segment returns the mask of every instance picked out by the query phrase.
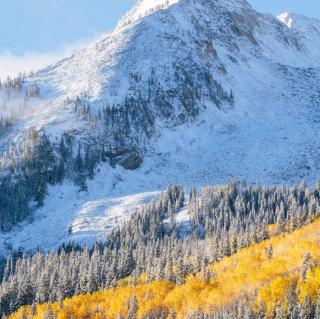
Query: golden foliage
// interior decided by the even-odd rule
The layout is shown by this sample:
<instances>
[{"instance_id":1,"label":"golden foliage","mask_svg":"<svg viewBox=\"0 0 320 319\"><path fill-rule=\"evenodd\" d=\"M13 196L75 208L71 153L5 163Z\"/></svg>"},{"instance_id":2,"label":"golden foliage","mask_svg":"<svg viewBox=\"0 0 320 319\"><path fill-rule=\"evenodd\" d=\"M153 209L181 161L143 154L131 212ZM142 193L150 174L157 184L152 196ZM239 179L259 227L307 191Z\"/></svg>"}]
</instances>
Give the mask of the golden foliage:
<instances>
[{"instance_id":1,"label":"golden foliage","mask_svg":"<svg viewBox=\"0 0 320 319\"><path fill-rule=\"evenodd\" d=\"M297 282L296 291L299 301L303 302L307 294L313 299L317 298L317 293L320 289L320 219L290 234L284 234L242 250L233 256L228 257L208 267L214 275L210 281L203 280L203 274L189 275L182 286L178 286L162 281L146 283L143 275L136 286L129 286L130 280L122 280L118 287L90 295L82 295L65 300L60 308L57 303L51 306L58 319L71 318L118 318L119 314L125 317L128 310L128 300L135 296L138 306L138 318L144 318L149 314L153 314L155 319L162 312L170 318L173 310L176 314L176 318L183 318L197 310L209 312L224 305L231 304L242 298L246 300L255 311L260 303L264 303L267 308L267 314L271 314L273 306L280 301L285 305L287 293L291 286L292 282ZM301 265L307 251L312 255L312 264L308 270L305 279L301 278ZM48 305L39 305L33 318L42 319ZM25 307L9 317L12 319L20 319L23 313L30 314L31 308ZM272 245L272 257L266 255L266 249Z\"/></svg>"}]
</instances>

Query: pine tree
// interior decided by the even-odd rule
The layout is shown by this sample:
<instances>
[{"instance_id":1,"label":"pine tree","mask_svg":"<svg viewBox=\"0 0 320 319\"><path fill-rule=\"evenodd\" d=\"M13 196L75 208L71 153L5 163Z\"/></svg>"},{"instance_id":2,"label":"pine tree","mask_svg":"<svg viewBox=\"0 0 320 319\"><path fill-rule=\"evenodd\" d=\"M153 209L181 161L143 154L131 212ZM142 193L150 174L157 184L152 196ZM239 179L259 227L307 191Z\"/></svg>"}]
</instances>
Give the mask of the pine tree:
<instances>
[{"instance_id":1,"label":"pine tree","mask_svg":"<svg viewBox=\"0 0 320 319\"><path fill-rule=\"evenodd\" d=\"M301 269L301 276L303 280L306 280L307 273L310 268L312 259L312 257L310 253L306 253L304 257L303 264L302 262Z\"/></svg>"},{"instance_id":2,"label":"pine tree","mask_svg":"<svg viewBox=\"0 0 320 319\"><path fill-rule=\"evenodd\" d=\"M136 296L133 296L128 302L128 312L126 318L127 319L136 319L137 317L138 309L138 305Z\"/></svg>"},{"instance_id":3,"label":"pine tree","mask_svg":"<svg viewBox=\"0 0 320 319\"><path fill-rule=\"evenodd\" d=\"M259 306L257 315L257 319L265 319L266 317L266 308L264 303L260 303Z\"/></svg>"},{"instance_id":4,"label":"pine tree","mask_svg":"<svg viewBox=\"0 0 320 319\"><path fill-rule=\"evenodd\" d=\"M52 308L51 304L48 304L46 308L45 312L42 318L43 319L56 319L56 316Z\"/></svg>"},{"instance_id":5,"label":"pine tree","mask_svg":"<svg viewBox=\"0 0 320 319\"><path fill-rule=\"evenodd\" d=\"M21 315L20 318L21 319L28 319L27 315L25 310L23 310Z\"/></svg>"},{"instance_id":6,"label":"pine tree","mask_svg":"<svg viewBox=\"0 0 320 319\"><path fill-rule=\"evenodd\" d=\"M304 303L301 305L300 314L300 319L312 319L314 318L313 313L313 306L311 300L309 296L308 295L305 299Z\"/></svg>"},{"instance_id":7,"label":"pine tree","mask_svg":"<svg viewBox=\"0 0 320 319\"><path fill-rule=\"evenodd\" d=\"M320 291L318 294L318 298L315 310L315 315L314 319L320 319Z\"/></svg>"},{"instance_id":8,"label":"pine tree","mask_svg":"<svg viewBox=\"0 0 320 319\"><path fill-rule=\"evenodd\" d=\"M298 302L297 301L296 286L296 282L292 281L290 285L290 286L287 297L288 309L287 308L288 315L289 317L294 316L296 311L297 311Z\"/></svg>"},{"instance_id":9,"label":"pine tree","mask_svg":"<svg viewBox=\"0 0 320 319\"><path fill-rule=\"evenodd\" d=\"M272 259L273 255L273 248L272 244L269 244L266 249L266 256L268 259Z\"/></svg>"},{"instance_id":10,"label":"pine tree","mask_svg":"<svg viewBox=\"0 0 320 319\"><path fill-rule=\"evenodd\" d=\"M35 301L33 301L31 308L30 317L32 318L37 314L37 310Z\"/></svg>"},{"instance_id":11,"label":"pine tree","mask_svg":"<svg viewBox=\"0 0 320 319\"><path fill-rule=\"evenodd\" d=\"M25 276L20 279L21 281L17 297L17 301L18 305L32 304L32 303L34 299L34 293L32 284L30 279L29 276Z\"/></svg>"},{"instance_id":12,"label":"pine tree","mask_svg":"<svg viewBox=\"0 0 320 319\"><path fill-rule=\"evenodd\" d=\"M172 229L176 229L176 222L175 217L172 206L171 202L169 199L168 208L168 214L170 222Z\"/></svg>"}]
</instances>

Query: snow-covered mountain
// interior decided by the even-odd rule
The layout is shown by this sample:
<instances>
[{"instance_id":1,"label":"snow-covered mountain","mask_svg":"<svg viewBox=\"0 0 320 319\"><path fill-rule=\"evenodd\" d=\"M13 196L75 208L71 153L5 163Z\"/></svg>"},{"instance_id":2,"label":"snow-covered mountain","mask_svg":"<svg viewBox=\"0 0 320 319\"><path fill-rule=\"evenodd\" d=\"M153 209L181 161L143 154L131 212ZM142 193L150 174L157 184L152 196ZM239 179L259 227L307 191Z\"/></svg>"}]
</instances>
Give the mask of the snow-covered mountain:
<instances>
[{"instance_id":1,"label":"snow-covered mountain","mask_svg":"<svg viewBox=\"0 0 320 319\"><path fill-rule=\"evenodd\" d=\"M79 187L73 183L72 172L64 180L49 187L43 206L32 213L28 219L1 237L6 246L33 248L38 245L43 248L51 248L69 240L92 240L104 237L110 225L114 225L125 212L133 212L138 205L149 200L170 183L199 186L229 180L233 177L272 184L299 182L302 178L314 183L320 171L319 107L320 101L320 24L318 20L294 14L282 14L278 18L257 12L244 0L140 0L121 20L114 30L71 56L24 79L20 85L22 91L33 88L26 101L20 94L3 89L1 95L6 101L0 109L7 117L14 113L14 119L7 130L0 134L3 173L11 166L13 153L17 162L22 154L29 153L25 149L30 128L44 132L54 147L58 148L62 134L72 135L73 151L75 158L79 141L83 151L89 146L91 152L101 152L102 144L107 160L95 163L93 179L87 182L87 192L79 192Z\"/></svg>"}]
</instances>

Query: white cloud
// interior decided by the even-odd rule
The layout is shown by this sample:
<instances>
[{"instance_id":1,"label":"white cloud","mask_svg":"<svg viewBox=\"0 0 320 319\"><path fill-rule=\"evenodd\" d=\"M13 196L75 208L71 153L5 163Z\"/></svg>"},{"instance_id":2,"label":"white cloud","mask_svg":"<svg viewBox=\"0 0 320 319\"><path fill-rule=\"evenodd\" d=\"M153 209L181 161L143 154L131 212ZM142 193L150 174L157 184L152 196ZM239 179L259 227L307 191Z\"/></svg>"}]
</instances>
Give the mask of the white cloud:
<instances>
[{"instance_id":1,"label":"white cloud","mask_svg":"<svg viewBox=\"0 0 320 319\"><path fill-rule=\"evenodd\" d=\"M5 79L8 75L12 77L24 72L36 71L46 66L56 62L72 54L73 51L82 47L90 41L86 40L71 45L67 45L62 48L57 50L53 52L46 53L36 52L28 52L22 55L15 55L7 51L0 51L0 79Z\"/></svg>"}]
</instances>

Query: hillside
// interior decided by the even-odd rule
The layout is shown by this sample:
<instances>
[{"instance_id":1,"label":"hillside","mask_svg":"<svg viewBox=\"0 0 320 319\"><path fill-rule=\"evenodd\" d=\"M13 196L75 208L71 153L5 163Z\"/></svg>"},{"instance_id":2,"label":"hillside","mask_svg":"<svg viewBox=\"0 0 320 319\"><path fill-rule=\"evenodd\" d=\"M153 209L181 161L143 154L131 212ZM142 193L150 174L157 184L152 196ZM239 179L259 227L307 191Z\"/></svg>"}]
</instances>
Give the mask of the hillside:
<instances>
[{"instance_id":1,"label":"hillside","mask_svg":"<svg viewBox=\"0 0 320 319\"><path fill-rule=\"evenodd\" d=\"M245 0L138 0L134 7L120 20L114 29L70 56L41 70L0 81L0 317L16 319L108 319L320 319L320 180L316 180L320 173L320 20L286 12L276 17L258 12Z\"/></svg>"},{"instance_id":2,"label":"hillside","mask_svg":"<svg viewBox=\"0 0 320 319\"><path fill-rule=\"evenodd\" d=\"M50 252L37 251L29 254L20 250L12 253L2 264L0 291L0 312L8 315L25 305L34 305L63 300L77 295L88 294L114 287L120 282L125 283L130 276L134 286L142 275L148 283L163 279L180 287L188 275L203 271L211 278L212 274L207 267L210 263L220 262L225 257L235 255L243 249L263 242L277 235L285 235L312 223L319 218L320 196L320 183L314 188L309 188L303 183L298 187L287 188L283 186L272 188L259 185L248 185L234 181L226 185L205 186L199 193L194 187L190 188L188 199L182 186L173 186L162 192L149 204L142 207L128 219L110 229L107 240L98 242L91 246L70 243ZM273 249L269 247L268 255L273 255Z\"/></svg>"},{"instance_id":3,"label":"hillside","mask_svg":"<svg viewBox=\"0 0 320 319\"><path fill-rule=\"evenodd\" d=\"M34 74L1 83L0 110L4 115L0 127L0 248L5 255L10 248L32 250L39 246L43 250L49 250L71 240L93 243L97 239L105 239L108 231L121 220L128 219L140 204L147 203L169 184L181 184L188 187L229 181L233 176L252 182L258 181L271 185L300 183L301 178L313 184L319 174L319 54L320 50L319 21L288 13L277 18L256 12L246 0L197 0L164 1L140 0L119 23L115 29L71 56Z\"/></svg>"},{"instance_id":4,"label":"hillside","mask_svg":"<svg viewBox=\"0 0 320 319\"><path fill-rule=\"evenodd\" d=\"M216 263L210 265L198 274L186 276L184 284L178 285L163 281L158 281L151 283L145 283L142 275L135 286L130 283L132 279L120 282L116 288L89 295L78 296L50 306L42 305L34 308L32 318L43 318L50 310L53 318L203 318L203 314L220 315L220 318L284 318L288 316L301 314L301 318L319 318L320 312L320 302L318 298L320 290L320 240L320 220L292 233L278 236L240 251L232 257L227 257ZM30 314L30 308L24 308L8 318L19 319Z\"/></svg>"}]
</instances>

